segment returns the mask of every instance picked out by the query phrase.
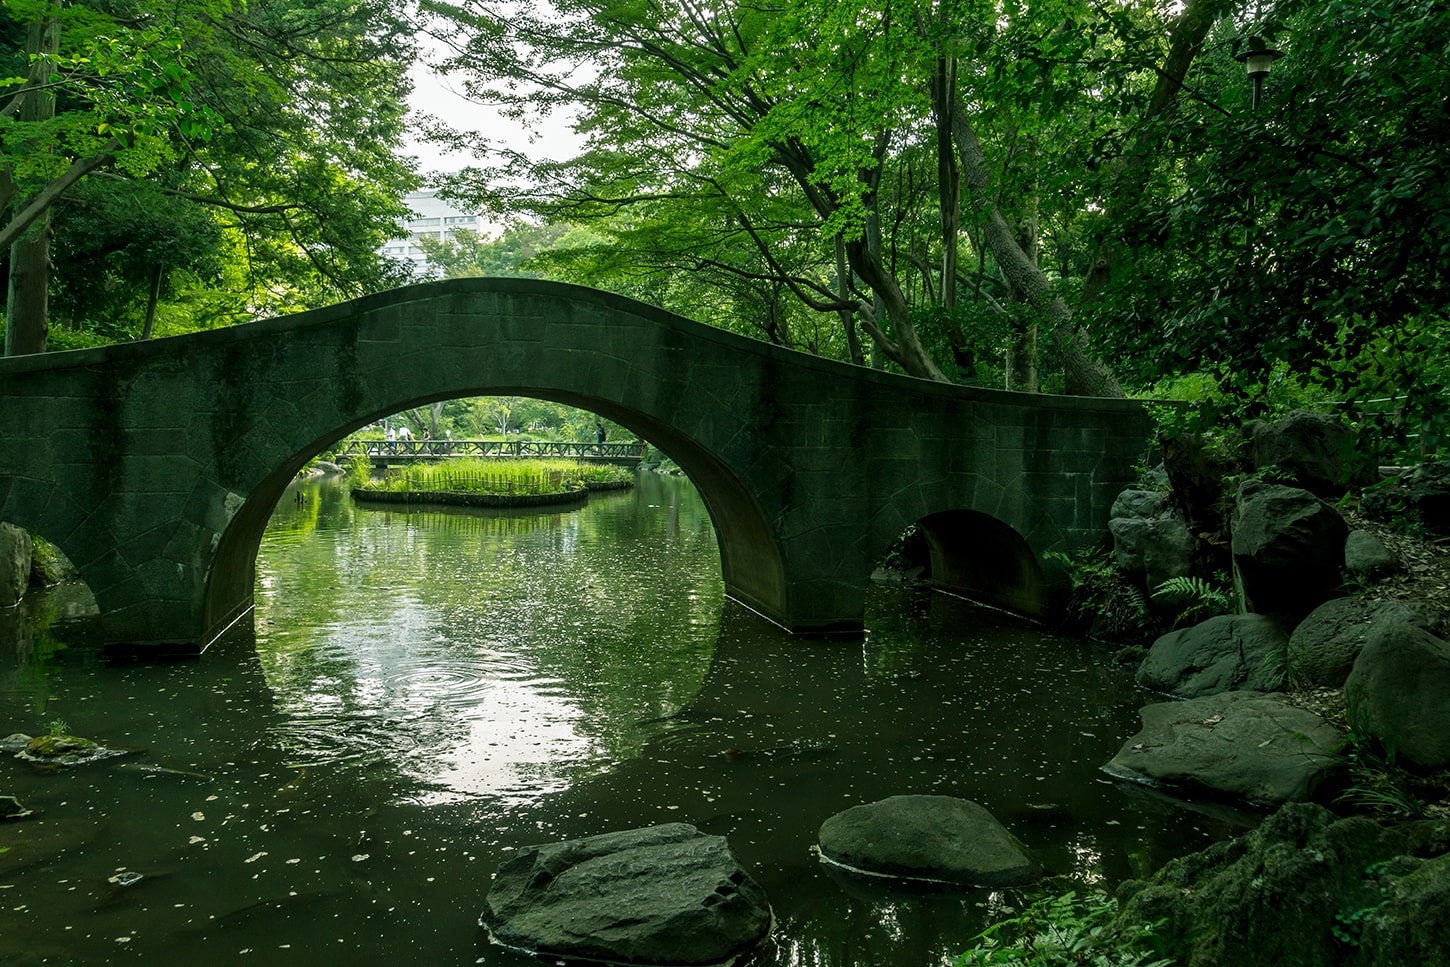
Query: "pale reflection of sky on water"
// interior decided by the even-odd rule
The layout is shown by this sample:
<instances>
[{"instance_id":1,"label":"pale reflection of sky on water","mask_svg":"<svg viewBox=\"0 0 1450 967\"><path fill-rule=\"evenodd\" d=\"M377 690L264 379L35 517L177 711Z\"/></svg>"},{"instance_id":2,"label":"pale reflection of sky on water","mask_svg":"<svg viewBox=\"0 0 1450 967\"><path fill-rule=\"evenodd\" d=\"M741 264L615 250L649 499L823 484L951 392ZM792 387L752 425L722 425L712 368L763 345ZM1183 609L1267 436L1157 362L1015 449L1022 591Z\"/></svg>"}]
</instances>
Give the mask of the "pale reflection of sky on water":
<instances>
[{"instance_id":1,"label":"pale reflection of sky on water","mask_svg":"<svg viewBox=\"0 0 1450 967\"><path fill-rule=\"evenodd\" d=\"M704 673L723 596L708 522L695 507L688 531L642 493L596 497L594 510L522 511L510 514L457 513L440 508L355 507L338 503L296 507L275 519L259 575L258 650L285 722L275 729L278 744L293 750L300 765L384 755L426 787L422 803L485 795L505 804L521 804L559 789L628 749L610 750L603 738L635 732L634 717L664 718L690 697ZM634 559L624 537L680 542L698 552L668 565ZM641 655L628 630L641 621L671 647L658 649L662 664ZM347 619L316 624L313 593L325 587L330 607ZM612 693L602 707L586 708L588 694ZM368 575L363 582L350 572L361 563ZM678 579L688 569L688 590Z\"/></svg>"},{"instance_id":2,"label":"pale reflection of sky on water","mask_svg":"<svg viewBox=\"0 0 1450 967\"><path fill-rule=\"evenodd\" d=\"M979 890L924 894L846 879L823 868L810 851L819 824L839 809L903 792L956 794L984 804L1054 872L1108 887L1233 830L1234 816L1204 806L1201 813L1104 779L1098 769L1135 727L1141 696L1099 646L1062 639L919 589L870 588L865 641L798 640L724 599L712 526L688 482L644 476L638 489L565 512L507 514L358 508L341 486L310 484L278 507L259 557L255 640L242 635L189 662L117 664L102 660L80 623L52 622L68 605L63 593L36 598L32 622L1 614L0 731L41 731L60 718L73 730L135 751L92 768L55 773L0 757L0 790L37 810L37 817L0 828L0 962L88 964L394 964L538 965L482 942L475 923L493 870L512 850L533 843L683 819L722 836L771 898L778 927L751 967L947 965L994 911L1023 897ZM110 881L120 870L142 875L128 888Z\"/></svg>"}]
</instances>

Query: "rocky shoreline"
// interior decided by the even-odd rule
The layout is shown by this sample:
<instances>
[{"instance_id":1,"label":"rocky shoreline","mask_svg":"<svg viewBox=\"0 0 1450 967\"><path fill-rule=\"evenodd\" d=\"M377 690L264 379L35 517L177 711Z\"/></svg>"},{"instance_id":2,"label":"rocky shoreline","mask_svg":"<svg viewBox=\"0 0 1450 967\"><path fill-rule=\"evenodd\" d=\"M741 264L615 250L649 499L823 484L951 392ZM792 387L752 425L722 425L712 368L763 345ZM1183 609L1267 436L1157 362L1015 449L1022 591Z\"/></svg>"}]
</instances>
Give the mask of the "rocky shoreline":
<instances>
[{"instance_id":1,"label":"rocky shoreline","mask_svg":"<svg viewBox=\"0 0 1450 967\"><path fill-rule=\"evenodd\" d=\"M1165 463L1144 484L1119 496L1110 525L1116 593L1095 605L1101 610L1141 602L1142 614L1113 616L1118 627L1169 625L1137 658L1137 683L1165 698L1141 709L1143 727L1103 769L1117 779L1150 785L1187 798L1230 800L1273 811L1256 831L1173 862L1149 880L1122 885L1118 928L1139 932L1152 923L1161 952L1185 967L1231 964L1320 965L1420 965L1450 957L1450 644L1442 638L1449 614L1450 465L1432 464L1400 470L1376 480L1357 471L1355 434L1332 416L1298 411L1273 424L1250 424L1240 440L1212 444L1200 439L1165 441ZM1190 608L1166 590L1198 592ZM1093 602L1080 600L1079 611L1092 614Z\"/></svg>"}]
</instances>

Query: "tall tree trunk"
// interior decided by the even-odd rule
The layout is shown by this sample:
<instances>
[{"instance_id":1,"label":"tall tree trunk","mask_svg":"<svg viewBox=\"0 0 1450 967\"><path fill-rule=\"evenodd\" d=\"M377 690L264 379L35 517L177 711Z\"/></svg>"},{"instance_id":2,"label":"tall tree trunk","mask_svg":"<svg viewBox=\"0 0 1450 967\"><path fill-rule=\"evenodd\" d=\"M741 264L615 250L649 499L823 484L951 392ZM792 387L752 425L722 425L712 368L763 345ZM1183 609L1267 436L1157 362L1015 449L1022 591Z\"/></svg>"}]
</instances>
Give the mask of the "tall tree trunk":
<instances>
[{"instance_id":1,"label":"tall tree trunk","mask_svg":"<svg viewBox=\"0 0 1450 967\"><path fill-rule=\"evenodd\" d=\"M874 204L867 212L865 227L867 254L879 264L882 258L883 244L879 216ZM867 327L873 343L870 361L871 368L883 371L888 354L886 345L879 341L878 332ZM887 311L885 301L879 291L872 287L872 319L877 320L883 317Z\"/></svg>"},{"instance_id":2,"label":"tall tree trunk","mask_svg":"<svg viewBox=\"0 0 1450 967\"><path fill-rule=\"evenodd\" d=\"M1032 393L1039 392L1037 370L1038 324L1034 319L1020 332L1014 334L1015 352L1014 365L1009 368L1009 379L1015 380L1015 388ZM1031 191L1027 199L1027 211L1021 224L1020 243L1026 256L1034 266L1040 266L1039 203L1038 186L1034 175ZM1036 147L1029 138L1027 152L1034 160L1035 171Z\"/></svg>"},{"instance_id":3,"label":"tall tree trunk","mask_svg":"<svg viewBox=\"0 0 1450 967\"><path fill-rule=\"evenodd\" d=\"M1124 397L1124 393L1110 369L1090 353L1087 335L1072 323L1070 310L1060 296L1054 294L1046 276L1023 250L992 196L984 152L969 120L958 104L953 112L952 128L961 166L963 184L984 219L983 231L986 243L1008 283L1021 297L1046 317L1053 327L1052 338L1063 359L1067 393L1074 395L1110 397Z\"/></svg>"},{"instance_id":4,"label":"tall tree trunk","mask_svg":"<svg viewBox=\"0 0 1450 967\"><path fill-rule=\"evenodd\" d=\"M855 312L848 309L843 309L838 312L842 324L851 361L857 365L864 365L865 361L858 333L856 329ZM837 285L837 293L842 304L850 300L850 291L844 238L838 234L835 238Z\"/></svg>"},{"instance_id":5,"label":"tall tree trunk","mask_svg":"<svg viewBox=\"0 0 1450 967\"><path fill-rule=\"evenodd\" d=\"M164 279L165 265L159 262L153 270L148 297L148 301L141 338L143 341L152 338L162 284Z\"/></svg>"},{"instance_id":6,"label":"tall tree trunk","mask_svg":"<svg viewBox=\"0 0 1450 967\"><path fill-rule=\"evenodd\" d=\"M46 352L48 338L48 291L50 272L50 242L52 234L48 205L26 232L10 244L10 272L7 287L5 356ZM29 84L44 85L59 47L59 20L53 13L46 21L31 25L27 37L26 52L31 58ZM18 111L19 120L23 122L46 121L54 117L54 96L46 90L28 91Z\"/></svg>"},{"instance_id":7,"label":"tall tree trunk","mask_svg":"<svg viewBox=\"0 0 1450 967\"><path fill-rule=\"evenodd\" d=\"M1117 162L1109 173L1105 221L1109 226L1121 211L1125 198L1134 197L1158 140L1159 130L1151 123L1172 112L1188 71L1200 51L1213 25L1235 7L1231 0L1189 0L1170 30L1170 47L1143 116L1139 122L1139 132L1132 149ZM1109 236L1099 242L1084 279L1082 303L1087 303L1099 297L1109 281L1120 253L1119 248Z\"/></svg>"},{"instance_id":8,"label":"tall tree trunk","mask_svg":"<svg viewBox=\"0 0 1450 967\"><path fill-rule=\"evenodd\" d=\"M956 305L956 282L958 271L958 248L957 241L960 219L960 174L957 167L952 134L952 112L955 107L956 58L939 58L932 84L937 136L938 186L942 247L942 305L949 315Z\"/></svg>"},{"instance_id":9,"label":"tall tree trunk","mask_svg":"<svg viewBox=\"0 0 1450 967\"><path fill-rule=\"evenodd\" d=\"M48 295L51 228L47 215L38 227L10 247L10 268L7 292L5 356L45 353L48 340Z\"/></svg>"},{"instance_id":10,"label":"tall tree trunk","mask_svg":"<svg viewBox=\"0 0 1450 967\"><path fill-rule=\"evenodd\" d=\"M910 306L895 277L885 269L879 257L872 254L865 238L846 243L848 260L854 272L870 287L884 309L886 317L891 320L895 333L894 340L883 331L875 319L863 320L863 324L878 346L910 375L945 382L947 378L922 344L910 316Z\"/></svg>"}]
</instances>

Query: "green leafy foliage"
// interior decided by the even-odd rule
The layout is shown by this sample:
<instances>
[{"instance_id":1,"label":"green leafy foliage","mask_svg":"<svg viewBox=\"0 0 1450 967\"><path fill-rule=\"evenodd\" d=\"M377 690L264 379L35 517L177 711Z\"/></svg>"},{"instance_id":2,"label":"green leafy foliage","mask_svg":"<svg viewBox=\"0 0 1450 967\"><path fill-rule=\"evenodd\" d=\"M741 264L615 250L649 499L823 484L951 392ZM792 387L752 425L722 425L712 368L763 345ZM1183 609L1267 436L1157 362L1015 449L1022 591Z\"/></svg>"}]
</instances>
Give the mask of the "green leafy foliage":
<instances>
[{"instance_id":1,"label":"green leafy foliage","mask_svg":"<svg viewBox=\"0 0 1450 967\"><path fill-rule=\"evenodd\" d=\"M554 112L571 111L584 146L571 158L542 158L435 125L437 138L477 150L482 163L451 181L454 192L485 208L589 227L596 239L551 262L562 278L601 286L795 348L864 362L858 329L869 337L875 354L918 376L1003 385L1009 342L1035 372L1039 355L1024 306L1039 308L1053 277L1082 270L1086 201L1101 178L1082 163L1082 140L1104 138L1099 116L1141 108L1163 52L1165 20L1151 4L1133 4L1114 16L1075 0L1045 5L946 5L935 8L894 0L866 4L802 0L766 8L730 2L707 7L600 0L494 7L477 2L433 0L422 8L462 38L445 66L475 98L498 105L510 119L529 126ZM1032 285L1007 283L984 229L1006 218L1022 229L992 236L1031 251ZM989 153L981 173L993 190L963 194L962 121ZM1080 104L1086 90L1112 104Z\"/></svg>"},{"instance_id":2,"label":"green leafy foliage","mask_svg":"<svg viewBox=\"0 0 1450 967\"><path fill-rule=\"evenodd\" d=\"M1216 615L1232 613L1236 608L1236 595L1230 590L1225 589L1224 582L1215 584L1197 576L1178 576L1164 581L1151 591L1152 602L1175 609L1176 613L1171 622L1171 627L1176 628L1195 623Z\"/></svg>"},{"instance_id":3,"label":"green leafy foliage","mask_svg":"<svg viewBox=\"0 0 1450 967\"><path fill-rule=\"evenodd\" d=\"M1389 865L1388 861L1381 861L1367 865L1364 871L1364 878L1372 882L1379 898L1378 902L1348 910L1336 911L1331 930L1334 938L1342 944L1351 947L1359 947L1364 929L1369 925L1390 900L1389 889L1383 879Z\"/></svg>"},{"instance_id":4,"label":"green leafy foliage","mask_svg":"<svg viewBox=\"0 0 1450 967\"><path fill-rule=\"evenodd\" d=\"M1271 74L1257 113L1249 106L1241 65L1233 61L1234 26L1224 23L1199 66L1196 97L1168 122L1153 177L1114 231L1134 253L1133 272L1120 275L1092 318L1119 357L1146 379L1197 371L1209 374L1218 393L1251 417L1271 408L1276 381L1285 377L1341 401L1393 443L1427 428L1433 439L1444 422L1446 353L1443 337L1450 282L1446 259L1450 220L1442 54L1450 40L1450 11L1428 0L1385 6L1338 0L1290 0L1267 6L1254 29L1286 52ZM1402 398L1390 412L1376 412L1369 401Z\"/></svg>"},{"instance_id":5,"label":"green leafy foliage","mask_svg":"<svg viewBox=\"0 0 1450 967\"><path fill-rule=\"evenodd\" d=\"M1335 798L1338 803L1379 815L1416 818L1424 816L1424 804L1414 790L1410 774L1396 763L1394 747L1385 747L1371 737L1350 729L1341 752L1346 771L1345 785Z\"/></svg>"},{"instance_id":6,"label":"green leafy foliage","mask_svg":"<svg viewBox=\"0 0 1450 967\"><path fill-rule=\"evenodd\" d=\"M418 240L430 266L440 270L443 278L486 277L545 277L544 266L534 264L536 257L548 250L557 256L569 250L578 240L565 240L570 233L568 226L518 222L507 227L494 239L466 229L455 231L447 239L437 239L425 236Z\"/></svg>"},{"instance_id":7,"label":"green leafy foliage","mask_svg":"<svg viewBox=\"0 0 1450 967\"><path fill-rule=\"evenodd\" d=\"M21 0L0 10L0 73L14 74L3 92L14 103L46 95L54 99L54 118L27 121L21 111L0 116L0 190L22 200L42 193L78 160L99 159L99 167L51 200L51 328L58 348L189 331L332 302L402 283L407 272L376 253L407 213L401 197L416 185L412 160L399 156L413 48L400 0L298 2L294 0L190 0L161 7L131 3L73 4ZM42 87L24 81L31 27L55 24L59 46Z\"/></svg>"},{"instance_id":8,"label":"green leafy foliage","mask_svg":"<svg viewBox=\"0 0 1450 967\"><path fill-rule=\"evenodd\" d=\"M1155 925L1118 922L1118 906L1112 898L1097 892L1073 892L1037 901L1020 914L992 925L976 937L976 945L956 959L954 967L988 967L992 965L1018 965L1022 967L1170 967L1172 960L1162 957L1155 933Z\"/></svg>"},{"instance_id":9,"label":"green leafy foliage","mask_svg":"<svg viewBox=\"0 0 1450 967\"><path fill-rule=\"evenodd\" d=\"M591 485L626 485L633 482L631 472L621 467L567 460L463 458L437 463L417 463L401 468L390 468L384 475L361 486L365 489L393 491L539 495L563 493Z\"/></svg>"},{"instance_id":10,"label":"green leafy foliage","mask_svg":"<svg viewBox=\"0 0 1450 967\"><path fill-rule=\"evenodd\" d=\"M1050 551L1047 556L1063 566L1071 582L1071 591L1067 605L1066 621L1074 628L1093 637L1111 641L1131 641L1142 637L1153 626L1146 596L1116 565L1111 550L1104 545L1092 545L1070 555Z\"/></svg>"}]
</instances>

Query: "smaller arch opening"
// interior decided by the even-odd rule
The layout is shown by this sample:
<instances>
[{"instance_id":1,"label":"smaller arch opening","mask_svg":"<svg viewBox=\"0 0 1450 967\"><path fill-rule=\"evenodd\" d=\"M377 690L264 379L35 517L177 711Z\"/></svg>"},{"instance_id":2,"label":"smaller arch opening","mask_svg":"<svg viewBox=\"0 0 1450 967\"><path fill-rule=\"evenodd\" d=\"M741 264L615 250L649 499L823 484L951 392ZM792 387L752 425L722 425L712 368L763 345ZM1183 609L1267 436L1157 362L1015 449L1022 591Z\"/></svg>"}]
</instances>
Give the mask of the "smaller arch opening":
<instances>
[{"instance_id":1,"label":"smaller arch opening","mask_svg":"<svg viewBox=\"0 0 1450 967\"><path fill-rule=\"evenodd\" d=\"M0 602L0 639L8 646L0 650L0 678L21 677L35 686L34 702L37 712L43 712L49 701L49 668L66 646L52 631L62 626L70 627L63 640L87 640L99 634L99 610L93 592L64 551L38 534L11 523L0 528L0 551L7 563L0 566L3 598Z\"/></svg>"},{"instance_id":2,"label":"smaller arch opening","mask_svg":"<svg viewBox=\"0 0 1450 967\"><path fill-rule=\"evenodd\" d=\"M89 586L66 552L39 532L16 523L0 521L0 553L15 570L7 566L0 571L0 608L7 608L29 601L33 602L44 597L52 613L52 619L65 619L90 616L99 613L96 600Z\"/></svg>"},{"instance_id":3,"label":"smaller arch opening","mask_svg":"<svg viewBox=\"0 0 1450 967\"><path fill-rule=\"evenodd\" d=\"M958 509L931 514L918 521L917 528L929 565L927 576L934 586L992 606L1035 619L1047 618L1053 609L1056 596L1054 586L1047 576L1037 555L1020 534L1001 520L977 511Z\"/></svg>"}]
</instances>

